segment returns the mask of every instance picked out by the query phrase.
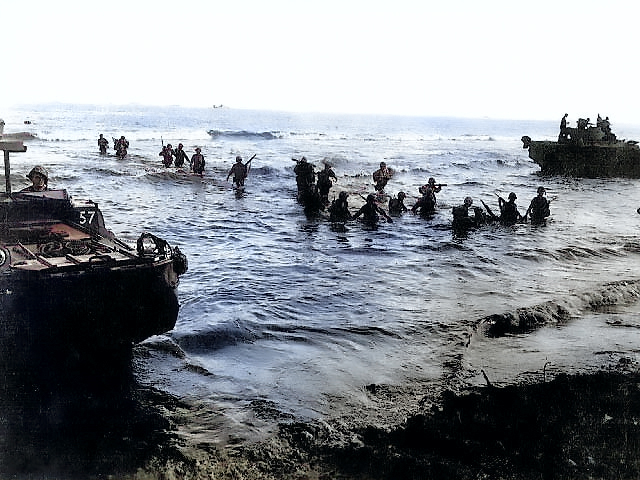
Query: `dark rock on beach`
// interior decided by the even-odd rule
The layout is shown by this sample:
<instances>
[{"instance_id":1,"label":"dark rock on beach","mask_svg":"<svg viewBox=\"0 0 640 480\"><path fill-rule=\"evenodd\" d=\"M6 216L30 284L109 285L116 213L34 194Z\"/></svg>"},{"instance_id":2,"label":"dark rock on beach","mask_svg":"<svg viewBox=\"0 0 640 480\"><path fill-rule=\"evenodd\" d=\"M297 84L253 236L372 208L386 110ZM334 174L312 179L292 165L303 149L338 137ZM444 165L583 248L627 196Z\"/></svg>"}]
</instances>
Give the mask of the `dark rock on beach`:
<instances>
[{"instance_id":1,"label":"dark rock on beach","mask_svg":"<svg viewBox=\"0 0 640 480\"><path fill-rule=\"evenodd\" d=\"M280 479L462 479L495 478L524 479L638 478L640 471L640 374L629 370L630 362L622 362L616 371L603 371L592 374L562 375L543 383L477 388L462 392L445 391L436 402L419 402L414 413L395 426L369 425L341 420L302 423L283 418L275 434L263 441L218 445L204 441L194 442L178 435L171 440L172 446L144 466L142 478L183 478ZM178 432L189 416L189 410L170 409L168 416Z\"/></svg>"}]
</instances>

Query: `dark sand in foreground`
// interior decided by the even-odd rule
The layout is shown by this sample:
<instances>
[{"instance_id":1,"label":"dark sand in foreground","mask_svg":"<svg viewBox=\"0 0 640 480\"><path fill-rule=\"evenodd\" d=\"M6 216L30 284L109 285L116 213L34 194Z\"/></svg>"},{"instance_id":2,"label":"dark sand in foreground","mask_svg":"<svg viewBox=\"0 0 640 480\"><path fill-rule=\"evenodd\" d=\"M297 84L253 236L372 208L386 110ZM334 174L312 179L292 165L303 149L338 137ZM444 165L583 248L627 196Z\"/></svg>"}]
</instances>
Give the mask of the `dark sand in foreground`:
<instances>
[{"instance_id":1,"label":"dark sand in foreground","mask_svg":"<svg viewBox=\"0 0 640 480\"><path fill-rule=\"evenodd\" d=\"M624 358L616 367L589 374L563 375L534 384L497 387L492 385L455 392L447 388L438 393L418 393L408 408L400 407L407 394L379 384L364 387L378 413L339 414L330 420L298 423L263 401L252 405L256 423L272 424L272 433L255 442L223 434L224 421L216 425L217 412L202 412L202 406L187 404L152 389L135 386L125 395L74 394L64 395L40 392L38 402L21 403L20 392L4 393L0 470L1 478L50 478L223 479L462 479L497 478L524 479L639 478L640 472L640 374L637 366Z\"/></svg>"}]
</instances>

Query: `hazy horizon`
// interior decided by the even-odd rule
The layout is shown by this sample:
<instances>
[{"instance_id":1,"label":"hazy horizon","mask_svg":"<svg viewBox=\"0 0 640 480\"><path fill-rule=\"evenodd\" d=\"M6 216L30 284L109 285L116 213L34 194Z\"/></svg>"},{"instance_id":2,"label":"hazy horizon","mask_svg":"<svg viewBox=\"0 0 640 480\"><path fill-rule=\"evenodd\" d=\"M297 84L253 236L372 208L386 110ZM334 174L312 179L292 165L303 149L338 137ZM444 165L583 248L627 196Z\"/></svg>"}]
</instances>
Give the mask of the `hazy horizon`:
<instances>
[{"instance_id":1,"label":"hazy horizon","mask_svg":"<svg viewBox=\"0 0 640 480\"><path fill-rule=\"evenodd\" d=\"M606 5L596 1L537 2L534 8L514 2L495 0L479 3L468 0L453 0L447 4L401 0L392 2L354 0L313 2L239 0L233 3L185 0L170 10L148 0L129 2L114 0L107 9L91 2L64 0L54 3L36 0L29 2L12 2L3 8L3 17L12 19L1 26L4 36L3 61L6 68L0 78L0 106L53 103L208 107L221 104L231 108L296 112L538 120L559 120L566 111L574 119L581 117L609 116L614 124L635 122L640 101L635 94L635 14L640 8L634 3L614 0ZM624 12L613 20L606 12Z\"/></svg>"}]
</instances>

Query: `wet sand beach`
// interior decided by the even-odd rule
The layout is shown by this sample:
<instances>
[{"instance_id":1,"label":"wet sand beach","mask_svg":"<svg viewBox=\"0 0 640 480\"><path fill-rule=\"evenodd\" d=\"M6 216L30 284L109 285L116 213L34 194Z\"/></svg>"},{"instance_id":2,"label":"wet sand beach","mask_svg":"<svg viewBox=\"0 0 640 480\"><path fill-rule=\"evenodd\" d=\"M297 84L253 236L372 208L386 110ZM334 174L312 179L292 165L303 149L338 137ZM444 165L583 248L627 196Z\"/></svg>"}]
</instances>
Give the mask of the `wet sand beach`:
<instances>
[{"instance_id":1,"label":"wet sand beach","mask_svg":"<svg viewBox=\"0 0 640 480\"><path fill-rule=\"evenodd\" d=\"M22 390L2 391L4 455L0 461L0 473L3 478L244 479L469 479L486 478L525 479L636 478L640 472L640 368L634 361L622 356L616 364L604 365L597 371L573 375L539 372L541 380L496 387L487 376L485 385L472 387L452 378L436 392L432 384L410 390L372 383L363 387L369 406L359 411L339 407L328 418L302 422L282 412L268 402L254 402L249 409L253 415L230 421L222 404L217 408L176 398L158 390L142 386L125 373L120 379L120 389L105 388L100 380L84 381L84 388L60 385L58 376L55 390L42 384L24 386Z\"/></svg>"},{"instance_id":2,"label":"wet sand beach","mask_svg":"<svg viewBox=\"0 0 640 480\"><path fill-rule=\"evenodd\" d=\"M640 402L637 396L640 379L636 366L620 365L620 368L588 375L563 375L544 383L502 387L485 387L463 392L443 391L439 398L422 397L411 411L397 407L397 392L373 385L366 387L373 404L388 411L397 409L393 416L407 414L400 423L370 423L364 418L338 418L330 422L297 423L281 422L274 436L262 441L222 446L193 443L181 436L180 418L187 414L177 407L171 411L175 428L174 449L169 450L166 457L157 457L136 478L217 478L313 479L320 478L369 479L516 478L521 479L636 478L640 468ZM256 406L256 415L269 415Z\"/></svg>"},{"instance_id":3,"label":"wet sand beach","mask_svg":"<svg viewBox=\"0 0 640 480\"><path fill-rule=\"evenodd\" d=\"M445 479L510 478L517 479L636 478L640 471L640 373L637 366L622 360L619 365L590 374L561 375L543 382L497 387L490 384L459 391L445 389L436 395L432 391L406 392L380 385L369 385L364 388L371 401L370 410L320 421L294 422L269 404L253 404L254 419L245 419L246 428L263 429L263 439L229 438L221 444L226 427L219 411L199 412L199 406L180 401L151 388L134 387L127 396L74 395L73 402L49 397L45 417L36 405L22 406L21 425L2 424L3 432L16 428L3 449L13 453L0 461L0 472L4 478L258 479Z\"/></svg>"}]
</instances>

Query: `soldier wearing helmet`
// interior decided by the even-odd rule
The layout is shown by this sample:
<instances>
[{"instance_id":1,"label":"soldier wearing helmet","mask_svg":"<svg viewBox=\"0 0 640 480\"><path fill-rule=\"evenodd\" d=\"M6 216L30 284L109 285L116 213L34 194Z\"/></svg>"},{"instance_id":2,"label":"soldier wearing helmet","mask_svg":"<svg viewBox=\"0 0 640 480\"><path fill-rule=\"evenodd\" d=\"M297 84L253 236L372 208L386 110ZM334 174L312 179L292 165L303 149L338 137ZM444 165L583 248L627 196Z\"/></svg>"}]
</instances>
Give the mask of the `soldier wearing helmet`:
<instances>
[{"instance_id":1,"label":"soldier wearing helmet","mask_svg":"<svg viewBox=\"0 0 640 480\"><path fill-rule=\"evenodd\" d=\"M494 217L487 216L481 207L476 206L472 208L473 200L470 196L465 197L463 205L459 206L453 207L453 228L457 230L461 230L478 227L486 224L492 221ZM471 208L473 211L473 216L468 215Z\"/></svg>"},{"instance_id":2,"label":"soldier wearing helmet","mask_svg":"<svg viewBox=\"0 0 640 480\"><path fill-rule=\"evenodd\" d=\"M171 144L167 144L165 147L163 144L161 152L158 155L163 157L162 163L166 169L167 168L173 163L173 157L175 153L173 149Z\"/></svg>"},{"instance_id":3,"label":"soldier wearing helmet","mask_svg":"<svg viewBox=\"0 0 640 480\"><path fill-rule=\"evenodd\" d=\"M324 205L327 205L329 202L328 198L330 189L333 185L332 178L337 182L337 177L330 164L325 162L324 169L319 171L317 174L317 185L319 194Z\"/></svg>"},{"instance_id":4,"label":"soldier wearing helmet","mask_svg":"<svg viewBox=\"0 0 640 480\"><path fill-rule=\"evenodd\" d=\"M123 135L118 140L114 139L114 148L116 152L116 155L120 158L125 158L123 157L127 155L127 153L129 146L129 141L125 139L127 138Z\"/></svg>"},{"instance_id":5,"label":"soldier wearing helmet","mask_svg":"<svg viewBox=\"0 0 640 480\"><path fill-rule=\"evenodd\" d=\"M537 190L537 196L533 198L528 209L524 216L525 220L530 213L531 224L539 224L544 223L546 218L550 215L549 200L545 197L546 189L541 186Z\"/></svg>"},{"instance_id":6,"label":"soldier wearing helmet","mask_svg":"<svg viewBox=\"0 0 640 480\"><path fill-rule=\"evenodd\" d=\"M99 136L98 143L100 154L105 155L108 148L109 148L109 144L108 140L104 137L102 133L100 133Z\"/></svg>"},{"instance_id":7,"label":"soldier wearing helmet","mask_svg":"<svg viewBox=\"0 0 640 480\"><path fill-rule=\"evenodd\" d=\"M373 173L373 179L375 183L374 189L378 192L383 193L385 187L389 180L393 176L393 171L387 167L386 162L380 162L380 168Z\"/></svg>"},{"instance_id":8,"label":"soldier wearing helmet","mask_svg":"<svg viewBox=\"0 0 640 480\"><path fill-rule=\"evenodd\" d=\"M388 209L390 215L399 215L403 213L408 211L408 209L404 203L404 199L406 198L406 194L401 190L397 195L397 197L394 197L389 200Z\"/></svg>"},{"instance_id":9,"label":"soldier wearing helmet","mask_svg":"<svg viewBox=\"0 0 640 480\"><path fill-rule=\"evenodd\" d=\"M232 165L231 169L228 173L226 180L228 181L231 175L233 175L233 181L237 189L243 186L247 175L248 168L243 162L242 157L238 155L235 159L236 163Z\"/></svg>"},{"instance_id":10,"label":"soldier wearing helmet","mask_svg":"<svg viewBox=\"0 0 640 480\"><path fill-rule=\"evenodd\" d=\"M463 205L453 207L453 214L454 222L460 219L469 217L468 209L473 205L473 200L470 196L466 196L464 200Z\"/></svg>"},{"instance_id":11,"label":"soldier wearing helmet","mask_svg":"<svg viewBox=\"0 0 640 480\"><path fill-rule=\"evenodd\" d=\"M328 209L330 215L328 219L332 222L343 222L351 219L352 217L349 211L348 206L348 193L345 191L341 191L339 194L338 199L334 199Z\"/></svg>"},{"instance_id":12,"label":"soldier wearing helmet","mask_svg":"<svg viewBox=\"0 0 640 480\"><path fill-rule=\"evenodd\" d=\"M376 196L373 194L369 194L366 199L366 203L353 215L354 220L363 214L363 222L373 226L377 225L379 218L379 214L383 216L388 223L392 223L392 220L384 210L377 205L375 200Z\"/></svg>"},{"instance_id":13,"label":"soldier wearing helmet","mask_svg":"<svg viewBox=\"0 0 640 480\"><path fill-rule=\"evenodd\" d=\"M442 189L443 184L436 184L435 178L434 177L430 177L427 184L423 185L418 188L420 194L425 195L429 189L435 194L435 193L439 193Z\"/></svg>"},{"instance_id":14,"label":"soldier wearing helmet","mask_svg":"<svg viewBox=\"0 0 640 480\"><path fill-rule=\"evenodd\" d=\"M205 166L205 161L204 157L201 152L201 148L196 146L195 150L195 154L191 158L190 162L191 166L191 169L194 174L203 175L204 170Z\"/></svg>"},{"instance_id":15,"label":"soldier wearing helmet","mask_svg":"<svg viewBox=\"0 0 640 480\"><path fill-rule=\"evenodd\" d=\"M420 189L422 196L412 207L412 213L415 213L419 210L420 215L424 217L429 217L435 213L437 200L434 192L430 185L426 185Z\"/></svg>"},{"instance_id":16,"label":"soldier wearing helmet","mask_svg":"<svg viewBox=\"0 0 640 480\"><path fill-rule=\"evenodd\" d=\"M48 174L47 170L43 167L38 165L38 166L33 167L27 176L31 181L32 185L21 190L23 192L39 192L48 190Z\"/></svg>"},{"instance_id":17,"label":"soldier wearing helmet","mask_svg":"<svg viewBox=\"0 0 640 480\"><path fill-rule=\"evenodd\" d=\"M177 148L174 151L174 163L175 167L180 168L182 168L186 161L188 161L188 156L186 152L184 151L182 143L179 143Z\"/></svg>"},{"instance_id":18,"label":"soldier wearing helmet","mask_svg":"<svg viewBox=\"0 0 640 480\"><path fill-rule=\"evenodd\" d=\"M501 212L500 217L500 221L504 224L511 225L516 223L522 219L522 217L517 209L515 201L518 198L514 192L510 192L508 197L508 201L506 201L501 197L498 198L499 207Z\"/></svg>"},{"instance_id":19,"label":"soldier wearing helmet","mask_svg":"<svg viewBox=\"0 0 640 480\"><path fill-rule=\"evenodd\" d=\"M304 196L313 191L315 188L316 177L315 166L307 161L306 157L303 156L300 160L291 159L297 162L294 168L294 172L296 175L297 189L298 187L298 194Z\"/></svg>"}]
</instances>

